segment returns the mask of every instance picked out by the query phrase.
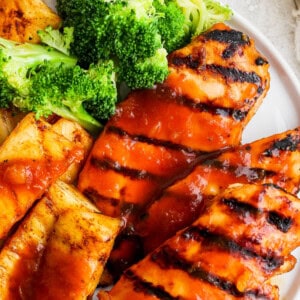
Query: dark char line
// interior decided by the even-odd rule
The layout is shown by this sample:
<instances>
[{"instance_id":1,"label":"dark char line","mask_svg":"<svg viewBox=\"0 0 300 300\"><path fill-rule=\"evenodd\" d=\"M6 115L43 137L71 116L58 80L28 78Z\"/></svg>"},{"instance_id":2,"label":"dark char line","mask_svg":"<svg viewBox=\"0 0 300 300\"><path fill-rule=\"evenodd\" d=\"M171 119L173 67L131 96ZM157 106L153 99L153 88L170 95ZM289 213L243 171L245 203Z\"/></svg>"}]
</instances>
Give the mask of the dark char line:
<instances>
[{"instance_id":1,"label":"dark char line","mask_svg":"<svg viewBox=\"0 0 300 300\"><path fill-rule=\"evenodd\" d=\"M101 200L102 201L104 201L108 203L112 206L114 207L118 206L120 200L118 199L107 197L104 196L98 193L98 191L92 188L88 188L84 190L83 193L86 197L95 203L96 203Z\"/></svg>"},{"instance_id":2,"label":"dark char line","mask_svg":"<svg viewBox=\"0 0 300 300\"><path fill-rule=\"evenodd\" d=\"M263 154L267 157L278 156L278 151L288 151L293 152L297 150L299 146L300 140L300 135L294 136L290 134L288 136L280 140L275 141L270 148L265 150Z\"/></svg>"},{"instance_id":3,"label":"dark char line","mask_svg":"<svg viewBox=\"0 0 300 300\"><path fill-rule=\"evenodd\" d=\"M283 215L275 211L267 211L256 207L248 203L240 202L238 199L234 198L225 198L221 200L224 204L230 208L230 210L240 215L245 216L250 213L251 215L256 216L263 213L266 213L266 219L268 223L274 226L279 230L285 233L288 232L291 227L293 222L291 218L292 217L286 217Z\"/></svg>"},{"instance_id":4,"label":"dark char line","mask_svg":"<svg viewBox=\"0 0 300 300\"><path fill-rule=\"evenodd\" d=\"M262 81L259 75L258 75L254 72L247 72L239 70L235 68L226 67L218 65L212 64L210 65L206 65L206 68L211 71L215 73L217 73L224 77L225 79L234 81L235 82L244 82L253 83L259 85L261 85Z\"/></svg>"},{"instance_id":5,"label":"dark char line","mask_svg":"<svg viewBox=\"0 0 300 300\"><path fill-rule=\"evenodd\" d=\"M136 134L131 134L122 129L122 128L114 126L109 126L106 130L107 133L112 133L122 137L130 138L131 140L152 145L166 148L172 150L178 151L182 151L188 153L195 154L195 156L203 155L208 153L203 151L198 151L180 144L177 144L170 141L165 140L161 140L153 138L143 135Z\"/></svg>"},{"instance_id":6,"label":"dark char line","mask_svg":"<svg viewBox=\"0 0 300 300\"><path fill-rule=\"evenodd\" d=\"M242 166L228 165L224 164L224 162L217 159L208 159L201 162L202 165L215 168L215 169L227 171L231 173L233 173L237 176L242 176L242 175L247 177L247 180L251 182L260 181L266 178L276 175L276 172L273 171L260 168L255 168L244 166L243 168Z\"/></svg>"},{"instance_id":7,"label":"dark char line","mask_svg":"<svg viewBox=\"0 0 300 300\"><path fill-rule=\"evenodd\" d=\"M278 257L273 253L268 253L268 256L263 256L257 253L253 249L240 246L241 242L237 242L228 237L227 237L222 234L215 232L210 231L208 228L200 228L195 226L191 226L184 231L181 235L183 239L188 240L193 240L198 242L203 241L204 247L209 247L212 245L219 248L227 251L230 253L237 253L244 258L253 258L258 261L263 270L267 272L271 272L277 269L282 265L284 261L282 257Z\"/></svg>"},{"instance_id":8,"label":"dark char line","mask_svg":"<svg viewBox=\"0 0 300 300\"><path fill-rule=\"evenodd\" d=\"M250 44L250 40L248 36L245 34L239 31L233 30L212 30L214 31L210 31L204 35L207 40L210 40L217 41L221 43L228 44L227 48L223 51L222 56L223 59L228 59L234 56L234 55L240 47L242 47Z\"/></svg>"},{"instance_id":9,"label":"dark char line","mask_svg":"<svg viewBox=\"0 0 300 300\"><path fill-rule=\"evenodd\" d=\"M231 29L232 30L221 30L218 29L207 32L204 35L207 40L212 40L217 41L222 43L242 45L248 45L250 41L249 37L245 34L242 32Z\"/></svg>"},{"instance_id":10,"label":"dark char line","mask_svg":"<svg viewBox=\"0 0 300 300\"><path fill-rule=\"evenodd\" d=\"M162 286L156 286L154 285L150 282L145 281L134 273L132 270L129 269L125 271L124 276L128 279L133 282L135 292L142 293L146 295L152 295L158 298L158 299L167 300L179 300L179 298L178 297L174 297L167 292Z\"/></svg>"},{"instance_id":11,"label":"dark char line","mask_svg":"<svg viewBox=\"0 0 300 300\"><path fill-rule=\"evenodd\" d=\"M200 280L212 285L222 290L227 293L232 295L236 297L244 297L248 295L256 296L256 299L271 299L267 296L262 294L258 291L254 290L250 290L244 293L239 291L233 282L227 280L209 272L200 267L196 266L182 258L178 252L167 245L164 245L152 253L151 260L158 265L162 269L178 269L186 272L192 277L198 280Z\"/></svg>"},{"instance_id":12,"label":"dark char line","mask_svg":"<svg viewBox=\"0 0 300 300\"><path fill-rule=\"evenodd\" d=\"M236 68L229 67L225 67L220 65L213 64L201 65L201 62L193 59L193 58L190 54L189 56L183 57L176 56L172 57L171 62L176 66L186 66L191 69L196 69L200 68L204 70L208 70L214 73L220 74L222 76L227 80L230 80L234 82L238 82L245 83L243 82L253 83L257 85L261 86L262 82L261 77L257 73L253 72L247 72L240 70Z\"/></svg>"},{"instance_id":13,"label":"dark char line","mask_svg":"<svg viewBox=\"0 0 300 300\"><path fill-rule=\"evenodd\" d=\"M227 107L218 106L214 105L211 103L203 103L199 102L197 103L193 101L194 100L189 98L182 96L176 98L177 103L184 106L194 110L205 112L207 112L213 115L219 115L228 118L232 118L236 121L243 121L246 117L248 113L248 111L244 111Z\"/></svg>"},{"instance_id":14,"label":"dark char line","mask_svg":"<svg viewBox=\"0 0 300 300\"><path fill-rule=\"evenodd\" d=\"M98 169L105 170L103 171L111 170L121 174L133 180L147 180L161 182L162 178L156 175L151 173L144 170L135 169L122 166L117 162L112 160L109 158L101 158L101 159L94 156L92 156L90 160L92 166L93 166Z\"/></svg>"}]
</instances>

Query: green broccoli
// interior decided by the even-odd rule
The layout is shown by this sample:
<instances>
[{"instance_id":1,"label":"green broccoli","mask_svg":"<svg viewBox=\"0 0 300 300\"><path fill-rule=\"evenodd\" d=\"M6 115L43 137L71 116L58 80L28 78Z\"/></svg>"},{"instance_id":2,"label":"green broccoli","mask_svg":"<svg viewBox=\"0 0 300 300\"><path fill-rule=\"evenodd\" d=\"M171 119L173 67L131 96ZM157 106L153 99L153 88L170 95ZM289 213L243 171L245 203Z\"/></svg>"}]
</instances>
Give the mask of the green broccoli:
<instances>
[{"instance_id":1,"label":"green broccoli","mask_svg":"<svg viewBox=\"0 0 300 300\"><path fill-rule=\"evenodd\" d=\"M223 6L219 2L212 0L154 0L153 3L159 16L157 25L162 38L163 43L168 52L170 52L183 46L189 42L192 38L209 29L213 25L218 22L223 22L230 19L232 15L231 9L227 6Z\"/></svg>"},{"instance_id":2,"label":"green broccoli","mask_svg":"<svg viewBox=\"0 0 300 300\"><path fill-rule=\"evenodd\" d=\"M162 45L161 37L157 29L156 14L154 6L152 4L152 0L136 1L138 0L128 0L120 7L116 5L111 5L110 17L112 21L112 26L111 31L113 34L114 39L112 53L119 59L123 61L129 60L134 62L140 59L146 59L153 56Z\"/></svg>"},{"instance_id":3,"label":"green broccoli","mask_svg":"<svg viewBox=\"0 0 300 300\"><path fill-rule=\"evenodd\" d=\"M163 42L163 45L167 51L169 53L181 47L186 44L190 41L190 36L189 31L186 30L185 21L185 16L181 8L174 1L170 1L154 0L153 3L156 9L158 17L157 22L157 26Z\"/></svg>"},{"instance_id":4,"label":"green broccoli","mask_svg":"<svg viewBox=\"0 0 300 300\"><path fill-rule=\"evenodd\" d=\"M130 68L126 75L120 74L117 78L125 78L129 82L125 82L133 88L137 88L142 86L133 84L137 79L131 78L130 74L134 75L134 71L138 68L140 76L144 77L139 82L144 82L147 87L164 80L167 73L166 54L164 51L163 63L154 59L158 50L163 48L161 38L157 26L157 20L155 8L152 0L139 1L135 0L117 0L113 1L101 0L57 0L57 10L63 20L63 26L74 27L74 40L71 44L71 53L78 57L81 66L86 67L91 63L95 63L100 59L113 59L120 70L125 70L125 68ZM136 67L141 65L142 60L150 60L155 71L151 72L147 68ZM141 72L144 68L145 73Z\"/></svg>"},{"instance_id":5,"label":"green broccoli","mask_svg":"<svg viewBox=\"0 0 300 300\"><path fill-rule=\"evenodd\" d=\"M101 127L99 120L108 118L114 111L117 98L117 93L115 79L115 74L112 61L101 61L97 64L91 64L88 70L81 68L77 63L77 59L66 55L50 47L26 43L22 44L17 43L0 38L0 81L1 95L0 103L1 107L7 107L12 104L20 109L24 111L34 111L38 117L45 116L55 113L60 116L75 120L88 130L95 132Z\"/></svg>"},{"instance_id":6,"label":"green broccoli","mask_svg":"<svg viewBox=\"0 0 300 300\"><path fill-rule=\"evenodd\" d=\"M57 0L57 10L63 21L63 27L74 27L74 40L71 44L71 53L77 57L81 66L87 67L92 63L96 63L100 59L106 59L111 57L112 43L115 38L111 31L112 25L111 14L112 6L116 6L121 7L122 1L118 0L70 0Z\"/></svg>"},{"instance_id":7,"label":"green broccoli","mask_svg":"<svg viewBox=\"0 0 300 300\"><path fill-rule=\"evenodd\" d=\"M217 1L213 0L192 0L186 1L174 0L182 10L185 16L186 22L185 26L190 29L190 34L191 38L196 36L209 29L210 27L219 22L223 22L230 19L232 15L232 11L229 7L223 5Z\"/></svg>"},{"instance_id":8,"label":"green broccoli","mask_svg":"<svg viewBox=\"0 0 300 300\"><path fill-rule=\"evenodd\" d=\"M38 34L41 40L41 42L67 55L70 55L70 45L73 41L73 36L74 28L72 27L64 27L62 33L61 31L57 29L53 29L51 26L47 26L44 30L38 30Z\"/></svg>"},{"instance_id":9,"label":"green broccoli","mask_svg":"<svg viewBox=\"0 0 300 300\"><path fill-rule=\"evenodd\" d=\"M100 59L112 59L120 72L118 76L119 80L125 80L127 85L132 89L152 86L164 80L168 73L166 61L168 53L185 45L195 36L206 30L214 23L227 20L231 17L231 11L228 7L224 6L213 0L146 0L142 1L134 0L57 0L57 10L63 21L63 26L74 27L74 39L71 45L71 53L78 57L80 66L88 67L90 63L96 63ZM161 51L164 47L165 51Z\"/></svg>"},{"instance_id":10,"label":"green broccoli","mask_svg":"<svg viewBox=\"0 0 300 300\"><path fill-rule=\"evenodd\" d=\"M167 52L165 48L159 48L153 56L145 59L140 59L134 62L127 61L121 64L122 65L119 76L127 85L130 89L143 88L152 88L157 82L161 82L165 79L168 74L168 69Z\"/></svg>"}]
</instances>

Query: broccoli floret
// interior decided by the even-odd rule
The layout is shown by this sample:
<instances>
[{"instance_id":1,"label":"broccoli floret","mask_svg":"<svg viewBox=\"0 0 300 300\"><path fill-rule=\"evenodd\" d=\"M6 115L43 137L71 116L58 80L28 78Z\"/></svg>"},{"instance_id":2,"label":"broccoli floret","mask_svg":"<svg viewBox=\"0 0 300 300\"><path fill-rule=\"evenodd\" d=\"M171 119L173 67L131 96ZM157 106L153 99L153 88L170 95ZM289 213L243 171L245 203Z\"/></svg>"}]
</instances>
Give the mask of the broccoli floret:
<instances>
[{"instance_id":1,"label":"broccoli floret","mask_svg":"<svg viewBox=\"0 0 300 300\"><path fill-rule=\"evenodd\" d=\"M159 16L158 23L159 33L161 34L164 45L168 52L170 52L181 47L188 42L194 37L207 30L214 24L218 22L222 22L230 19L232 12L228 6L222 6L220 3L213 0L164 0L154 0L154 5Z\"/></svg>"},{"instance_id":2,"label":"broccoli floret","mask_svg":"<svg viewBox=\"0 0 300 300\"><path fill-rule=\"evenodd\" d=\"M168 73L166 62L167 53L179 48L190 41L192 37L201 33L214 23L228 19L231 15L230 9L212 0L146 0L142 1L134 0L57 0L57 10L63 20L63 26L74 27L74 40L71 44L71 52L79 58L80 65L86 67L91 63L95 63L100 59L112 59L117 63L121 72L119 79L125 80L127 85L133 88L149 87L164 80ZM157 57L163 60L160 64ZM150 63L154 63L154 66L150 68Z\"/></svg>"},{"instance_id":3,"label":"broccoli floret","mask_svg":"<svg viewBox=\"0 0 300 300\"><path fill-rule=\"evenodd\" d=\"M192 38L209 29L213 25L218 22L223 22L230 19L232 15L232 10L227 6L223 5L217 1L213 0L187 0L183 1L179 0L173 0L181 9L185 17L185 22L184 26L187 33L188 31L191 39Z\"/></svg>"},{"instance_id":4,"label":"broccoli floret","mask_svg":"<svg viewBox=\"0 0 300 300\"><path fill-rule=\"evenodd\" d=\"M96 97L92 97L89 101L84 101L83 104L84 108L95 118L98 120L108 119L115 111L115 107L118 97L116 85L116 74L115 67L113 61L109 60L100 61L96 64L89 67L88 73L89 79L93 81L94 86L93 90L97 91Z\"/></svg>"},{"instance_id":5,"label":"broccoli floret","mask_svg":"<svg viewBox=\"0 0 300 300\"><path fill-rule=\"evenodd\" d=\"M95 63L100 59L112 59L120 64L120 69L131 68L127 73L126 78L129 80L128 85L136 79L130 79L130 74L133 74L137 65L141 64L141 60L150 60L162 46L161 38L157 26L157 18L155 8L152 0L139 1L135 0L117 0L113 1L101 0L92 1L88 0L57 0L57 9L63 20L63 26L70 26L74 27L74 41L71 45L71 53L74 53L79 59L80 64L85 67L91 63ZM163 72L152 72L152 76L149 78L148 72L144 67L145 74L142 73L143 68L139 68L139 75L143 77L147 87L165 79L160 74L167 74L167 65L165 65ZM125 78L125 76L120 75L119 78ZM162 60L167 61L166 57Z\"/></svg>"},{"instance_id":6,"label":"broccoli floret","mask_svg":"<svg viewBox=\"0 0 300 300\"><path fill-rule=\"evenodd\" d=\"M60 116L75 120L88 130L94 132L101 127L99 120L108 118L113 113L117 99L117 93L115 79L115 74L112 61L99 62L99 64L92 64L88 70L86 70L77 65L77 59L66 55L52 48L40 45L26 44L19 44L8 40L0 39L0 87L4 86L6 88L1 91L1 97L0 106L6 107L12 104L22 110L27 111L34 111L37 117L49 115L55 113Z\"/></svg>"},{"instance_id":7,"label":"broccoli floret","mask_svg":"<svg viewBox=\"0 0 300 300\"><path fill-rule=\"evenodd\" d=\"M152 0L141 1L133 0L128 0L120 7L112 5L111 8L110 16L112 20L112 27L111 29L114 37L113 44L113 51L117 58L123 61L129 60L134 61L148 58L154 55L157 50L162 47L161 37L158 31L154 6L152 4Z\"/></svg>"},{"instance_id":8,"label":"broccoli floret","mask_svg":"<svg viewBox=\"0 0 300 300\"><path fill-rule=\"evenodd\" d=\"M122 7L122 1L120 0L111 1L103 0L57 0L57 10L63 21L63 27L74 27L74 40L71 44L71 53L79 58L79 62L82 66L87 67L92 63L97 63L98 60L103 59L107 59L111 57L112 49L112 44L115 39L114 33L112 31L112 24L111 12L114 7Z\"/></svg>"},{"instance_id":9,"label":"broccoli floret","mask_svg":"<svg viewBox=\"0 0 300 300\"><path fill-rule=\"evenodd\" d=\"M0 39L0 67L1 81L6 82L20 94L24 94L28 93L29 83L33 75L46 61L51 62L52 65L57 66L63 61L65 66L72 67L77 64L77 59L73 57L65 55L53 49L54 48L34 44L24 43L22 44L1 38Z\"/></svg>"},{"instance_id":10,"label":"broccoli floret","mask_svg":"<svg viewBox=\"0 0 300 300\"><path fill-rule=\"evenodd\" d=\"M41 42L67 55L70 55L70 45L73 41L73 36L74 28L72 27L64 27L62 32L58 29L54 29L50 26L48 26L43 30L38 30L38 34L41 40Z\"/></svg>"},{"instance_id":11,"label":"broccoli floret","mask_svg":"<svg viewBox=\"0 0 300 300\"><path fill-rule=\"evenodd\" d=\"M157 22L158 30L161 36L163 44L167 51L169 53L179 48L188 43L190 37L188 32L186 32L185 23L185 17L181 9L176 2L172 1L168 1L154 0L153 3L156 9L158 17Z\"/></svg>"},{"instance_id":12,"label":"broccoli floret","mask_svg":"<svg viewBox=\"0 0 300 300\"><path fill-rule=\"evenodd\" d=\"M131 62L128 60L122 64L122 69L120 70L120 74L121 78L125 81L128 87L132 89L143 88L152 88L156 83L161 82L165 79L168 74L168 70L167 51L163 48L159 48L153 56L146 59L140 59L135 62Z\"/></svg>"}]
</instances>

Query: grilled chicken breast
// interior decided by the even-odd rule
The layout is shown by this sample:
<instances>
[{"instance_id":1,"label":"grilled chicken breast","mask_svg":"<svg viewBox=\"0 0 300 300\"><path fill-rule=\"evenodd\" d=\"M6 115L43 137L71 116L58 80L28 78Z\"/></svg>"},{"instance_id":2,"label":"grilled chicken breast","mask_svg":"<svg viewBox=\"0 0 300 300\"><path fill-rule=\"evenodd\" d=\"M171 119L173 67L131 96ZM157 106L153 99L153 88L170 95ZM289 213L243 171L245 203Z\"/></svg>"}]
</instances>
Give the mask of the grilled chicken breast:
<instances>
[{"instance_id":1,"label":"grilled chicken breast","mask_svg":"<svg viewBox=\"0 0 300 300\"><path fill-rule=\"evenodd\" d=\"M206 201L217 195L228 186L234 183L271 183L277 185L291 193L296 194L300 188L300 126L298 128L258 140L254 142L225 151L214 158L200 162L188 176L166 189L159 198L154 200L140 217L140 221L136 226L136 230L140 238L143 242L143 249L148 252L153 250L168 238L172 236L179 230L191 224L200 214Z\"/></svg>"},{"instance_id":2,"label":"grilled chicken breast","mask_svg":"<svg viewBox=\"0 0 300 300\"><path fill-rule=\"evenodd\" d=\"M56 181L50 188L47 194L34 206L9 239L4 245L0 253L0 299L4 300L63 299L80 299L84 300L94 292L110 252L115 238L120 228L120 221L103 215L85 198L75 189L61 181Z\"/></svg>"},{"instance_id":3,"label":"grilled chicken breast","mask_svg":"<svg viewBox=\"0 0 300 300\"><path fill-rule=\"evenodd\" d=\"M81 162L84 157L84 149L82 145L74 143L52 129L50 124L42 120L37 120L33 114L29 114L24 118L4 142L1 146L0 151L0 192L1 196L0 203L0 239L5 237L14 224L22 218L35 201L41 197L47 188L67 170L72 163L77 162Z\"/></svg>"},{"instance_id":4,"label":"grilled chicken breast","mask_svg":"<svg viewBox=\"0 0 300 300\"><path fill-rule=\"evenodd\" d=\"M245 184L230 187L218 195L207 205L203 214L190 226L179 232L137 264L129 268L108 294L100 292L99 299L233 299L278 299L278 292L277 287L270 284L270 280L274 276L290 270L296 261L290 252L300 245L300 203L298 198L273 185L256 185Z\"/></svg>"},{"instance_id":5,"label":"grilled chicken breast","mask_svg":"<svg viewBox=\"0 0 300 300\"><path fill-rule=\"evenodd\" d=\"M197 38L188 46L169 55L170 74L165 83L152 89L133 91L117 108L115 115L110 119L101 135L96 141L89 157L79 177L78 188L105 214L115 217L122 217L127 224L123 234L132 236L137 218L150 200L158 196L161 191L180 177L184 177L195 162L207 158L214 151L239 144L244 127L259 106L269 87L268 61L256 50L253 40L242 33L234 30L223 24L217 24L209 31ZM119 239L123 245L119 244L123 249L112 254L117 261L126 261L125 256L132 256L129 249L136 241L127 241L130 245L123 244L124 239ZM119 262L115 268L121 270ZM119 255L123 256L120 260Z\"/></svg>"},{"instance_id":6,"label":"grilled chicken breast","mask_svg":"<svg viewBox=\"0 0 300 300\"><path fill-rule=\"evenodd\" d=\"M186 47L170 55L170 75L164 84L154 89L135 91L118 106L116 113L108 123L103 132L96 142L84 170L80 174L79 189L92 198L101 211L109 215L126 217L132 215L163 187L185 170L195 158L218 149L239 144L243 128L258 107L269 86L268 63L255 48L254 42L243 34L221 24L216 26ZM211 85L210 77L220 81L224 94L216 95ZM188 82L197 85L197 93L188 96L184 85ZM231 47L236 47L230 56L224 56L224 50ZM190 53L199 53L195 57ZM193 56L193 63L188 62ZM98 178L97 182L90 178Z\"/></svg>"}]
</instances>

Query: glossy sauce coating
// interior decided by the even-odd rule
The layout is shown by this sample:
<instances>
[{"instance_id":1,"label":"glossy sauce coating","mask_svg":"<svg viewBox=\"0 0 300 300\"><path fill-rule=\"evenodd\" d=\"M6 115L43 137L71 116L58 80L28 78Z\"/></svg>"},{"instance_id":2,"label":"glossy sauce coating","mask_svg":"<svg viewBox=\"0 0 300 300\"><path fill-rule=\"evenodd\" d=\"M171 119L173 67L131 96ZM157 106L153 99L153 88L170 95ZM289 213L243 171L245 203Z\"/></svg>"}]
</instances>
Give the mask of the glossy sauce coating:
<instances>
[{"instance_id":1,"label":"glossy sauce coating","mask_svg":"<svg viewBox=\"0 0 300 300\"><path fill-rule=\"evenodd\" d=\"M300 245L300 225L299 221L300 203L298 198L271 184L260 185L240 184L228 188L211 200L200 217L189 227L179 232L151 253L143 260L129 268L109 293L108 299L235 299L279 299L278 290L276 286L271 285L269 280L274 276L288 271L294 266L295 261L290 252ZM99 299L107 299L103 297L100 292Z\"/></svg>"},{"instance_id":2,"label":"glossy sauce coating","mask_svg":"<svg viewBox=\"0 0 300 300\"><path fill-rule=\"evenodd\" d=\"M140 221L136 227L146 252L152 251L168 238L175 234L179 230L189 225L200 215L206 202L226 188L230 185L236 183L270 183L275 184L289 192L296 195L300 188L300 127L278 134L241 146L223 152L214 158L208 159L196 165L192 172L186 177L164 190L161 196L153 201L140 217Z\"/></svg>"},{"instance_id":3,"label":"glossy sauce coating","mask_svg":"<svg viewBox=\"0 0 300 300\"><path fill-rule=\"evenodd\" d=\"M19 125L10 135L1 146L0 157L0 189L1 193L0 214L0 238L5 237L13 225L22 218L35 201L40 198L48 187L65 172L72 163L78 163L83 159L84 153L83 147L78 144L74 144L63 136L52 130L51 125L42 120L36 120L33 114L29 114L23 119ZM61 142L57 143L58 139Z\"/></svg>"},{"instance_id":4,"label":"glossy sauce coating","mask_svg":"<svg viewBox=\"0 0 300 300\"><path fill-rule=\"evenodd\" d=\"M169 55L169 75L164 83L148 90L140 90L130 93L126 100L120 103L115 114L107 124L103 132L97 140L79 178L78 187L86 196L90 198L103 213L115 217L122 217L126 223L125 234L135 234L136 219L142 213L149 202L158 197L165 188L186 175L197 161L202 161L214 152L240 143L242 131L261 103L269 87L268 63L255 48L254 42L249 38L223 24L218 24L208 32L200 36L187 46ZM233 42L236 48L229 57L224 57L223 53ZM263 59L264 64L256 63L259 58ZM228 39L218 37L228 34ZM233 40L234 35L239 37Z\"/></svg>"},{"instance_id":5,"label":"glossy sauce coating","mask_svg":"<svg viewBox=\"0 0 300 300\"><path fill-rule=\"evenodd\" d=\"M258 65L254 61L261 56L254 47L253 41L247 37L242 36L243 42L237 45L237 52L226 60L222 56L222 51L232 43L230 39L226 40L217 38L208 32L194 41L186 47L171 54L169 58L170 64L170 74L165 83L153 89L136 91L130 94L127 99L118 106L116 113L108 123L93 147L90 157L81 174L78 185L81 191L91 196L103 212L117 216L127 216L128 212L121 211L123 204L128 203L143 205L156 193L167 185L190 165L199 156L222 148L239 144L243 128L255 112L268 89L269 81L268 64ZM212 28L210 32L222 33L236 32L221 23ZM211 88L211 81L217 81L224 91L231 90L221 95L214 95L215 88ZM222 73L223 68L229 68L234 74ZM185 84L194 83L197 88L185 88ZM221 71L211 70L212 65L219 66ZM185 62L192 56L193 64ZM245 72L253 75L249 80ZM91 182L91 178L97 178L97 181ZM196 53L200 55L194 57L191 53ZM200 79L204 82L199 84Z\"/></svg>"}]
</instances>

